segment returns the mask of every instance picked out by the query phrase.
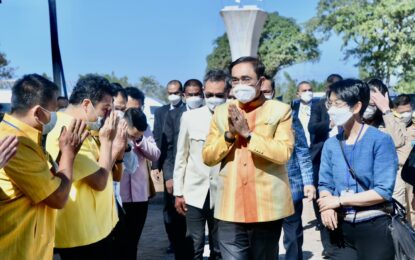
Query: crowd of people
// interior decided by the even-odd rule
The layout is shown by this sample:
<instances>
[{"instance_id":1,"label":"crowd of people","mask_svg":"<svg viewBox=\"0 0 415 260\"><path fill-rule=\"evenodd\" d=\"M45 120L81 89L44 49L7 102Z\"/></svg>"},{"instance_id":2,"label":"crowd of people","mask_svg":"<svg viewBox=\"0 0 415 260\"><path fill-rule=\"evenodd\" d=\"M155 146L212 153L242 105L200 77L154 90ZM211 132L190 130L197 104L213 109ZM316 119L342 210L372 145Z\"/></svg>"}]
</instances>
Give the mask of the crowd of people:
<instances>
[{"instance_id":1,"label":"crowd of people","mask_svg":"<svg viewBox=\"0 0 415 260\"><path fill-rule=\"evenodd\" d=\"M395 251L389 227L391 218L386 209L393 197L407 208L407 220L415 226L415 203L413 186L402 179L401 172L410 154L414 155L415 120L410 96L402 94L391 100L387 87L379 78L366 81L342 78L339 74L331 74L326 81L326 96L320 99L313 98L313 85L306 80L297 84L297 99L289 105L275 98L275 81L265 75L265 67L257 57L241 57L230 64L228 71L209 70L202 81L192 78L183 84L177 80L170 81L166 87L169 103L156 111L153 131L149 126L144 112L145 94L137 88L113 83L100 76L90 74L79 79L68 100L59 96L58 86L38 74L26 75L16 81L12 89L11 112L2 115L0 126L0 259L52 259L58 253L61 259L137 259L137 248L146 219L150 200L156 193L153 181L164 181L164 225L170 244L168 250L178 260L203 259L206 226L209 236L210 259L278 259L280 237L282 233L286 259L302 259L303 233L302 213L304 199L313 203L324 250L322 256L331 259L394 259Z\"/></svg>"}]
</instances>

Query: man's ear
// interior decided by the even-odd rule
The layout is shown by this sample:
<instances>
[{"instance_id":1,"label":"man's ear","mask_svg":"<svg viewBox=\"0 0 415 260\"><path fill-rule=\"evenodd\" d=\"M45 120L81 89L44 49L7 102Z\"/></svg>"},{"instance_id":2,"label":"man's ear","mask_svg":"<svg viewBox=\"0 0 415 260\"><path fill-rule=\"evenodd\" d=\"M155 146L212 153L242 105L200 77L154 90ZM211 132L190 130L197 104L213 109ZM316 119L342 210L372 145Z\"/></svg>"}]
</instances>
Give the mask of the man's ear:
<instances>
[{"instance_id":1,"label":"man's ear","mask_svg":"<svg viewBox=\"0 0 415 260\"><path fill-rule=\"evenodd\" d=\"M40 105L36 105L30 109L29 112L33 118L37 119L41 121L41 120L43 117L42 109Z\"/></svg>"},{"instance_id":2,"label":"man's ear","mask_svg":"<svg viewBox=\"0 0 415 260\"><path fill-rule=\"evenodd\" d=\"M85 108L86 109L89 105L90 104L92 103L90 99L84 99L81 103L81 107Z\"/></svg>"}]
</instances>

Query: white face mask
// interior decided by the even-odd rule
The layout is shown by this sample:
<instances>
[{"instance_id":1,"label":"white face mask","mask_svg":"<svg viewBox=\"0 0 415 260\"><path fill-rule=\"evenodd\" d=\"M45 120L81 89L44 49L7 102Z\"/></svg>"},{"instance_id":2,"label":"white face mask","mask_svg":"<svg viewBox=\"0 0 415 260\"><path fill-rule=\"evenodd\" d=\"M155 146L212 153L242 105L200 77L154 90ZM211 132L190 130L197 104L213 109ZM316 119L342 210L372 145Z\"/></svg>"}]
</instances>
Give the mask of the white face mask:
<instances>
[{"instance_id":1,"label":"white face mask","mask_svg":"<svg viewBox=\"0 0 415 260\"><path fill-rule=\"evenodd\" d=\"M115 110L116 114L119 119L122 119L124 116L124 112L120 110Z\"/></svg>"},{"instance_id":2,"label":"white face mask","mask_svg":"<svg viewBox=\"0 0 415 260\"><path fill-rule=\"evenodd\" d=\"M350 108L347 106L339 108L332 106L328 111L330 118L334 123L337 126L342 126L347 123L347 122L353 115L353 114Z\"/></svg>"},{"instance_id":3,"label":"white face mask","mask_svg":"<svg viewBox=\"0 0 415 260\"><path fill-rule=\"evenodd\" d=\"M366 109L363 115L363 119L367 119L365 120L371 119L373 118L377 110L377 108L378 107L369 105Z\"/></svg>"},{"instance_id":4,"label":"white face mask","mask_svg":"<svg viewBox=\"0 0 415 260\"><path fill-rule=\"evenodd\" d=\"M305 91L307 92L302 92L300 98L303 102L308 103L313 99L313 92L309 91Z\"/></svg>"},{"instance_id":5,"label":"white face mask","mask_svg":"<svg viewBox=\"0 0 415 260\"><path fill-rule=\"evenodd\" d=\"M173 95L169 95L168 98L169 101L171 105L175 106L176 105L181 101L181 96L179 95L171 94Z\"/></svg>"},{"instance_id":6,"label":"white face mask","mask_svg":"<svg viewBox=\"0 0 415 260\"><path fill-rule=\"evenodd\" d=\"M50 121L48 123L44 124L41 122L41 123L43 126L42 131L42 135L47 135L55 126L57 121L57 117L56 112L50 112Z\"/></svg>"},{"instance_id":7,"label":"white face mask","mask_svg":"<svg viewBox=\"0 0 415 260\"><path fill-rule=\"evenodd\" d=\"M134 141L128 140L128 144L132 147L131 151L125 153L123 159L124 168L124 172L130 175L134 174L139 166L139 164L137 156L134 151L135 144Z\"/></svg>"},{"instance_id":8,"label":"white face mask","mask_svg":"<svg viewBox=\"0 0 415 260\"><path fill-rule=\"evenodd\" d=\"M248 103L255 99L256 95L256 88L250 85L238 84L233 89L234 95L238 101L244 104Z\"/></svg>"},{"instance_id":9,"label":"white face mask","mask_svg":"<svg viewBox=\"0 0 415 260\"><path fill-rule=\"evenodd\" d=\"M199 96L194 96L186 98L186 102L187 106L191 109L193 109L197 108L201 106L203 102L203 99Z\"/></svg>"},{"instance_id":10,"label":"white face mask","mask_svg":"<svg viewBox=\"0 0 415 260\"><path fill-rule=\"evenodd\" d=\"M214 111L216 107L220 105L225 103L226 101L226 99L222 98L215 97L211 97L206 99L205 98L206 104L210 110L210 111Z\"/></svg>"},{"instance_id":11,"label":"white face mask","mask_svg":"<svg viewBox=\"0 0 415 260\"><path fill-rule=\"evenodd\" d=\"M411 122L412 118L412 112L405 112L400 114L401 116L400 121L406 125L407 125Z\"/></svg>"},{"instance_id":12,"label":"white face mask","mask_svg":"<svg viewBox=\"0 0 415 260\"><path fill-rule=\"evenodd\" d=\"M272 100L273 99L273 95L275 94L271 93L273 94L264 94L265 98L268 100Z\"/></svg>"},{"instance_id":13,"label":"white face mask","mask_svg":"<svg viewBox=\"0 0 415 260\"><path fill-rule=\"evenodd\" d=\"M94 131L98 131L102 125L103 117L101 117L97 116L94 106L91 104L94 110L94 112L97 117L97 121L94 122L88 121L87 113L84 111L86 119L86 124L88 129Z\"/></svg>"}]
</instances>

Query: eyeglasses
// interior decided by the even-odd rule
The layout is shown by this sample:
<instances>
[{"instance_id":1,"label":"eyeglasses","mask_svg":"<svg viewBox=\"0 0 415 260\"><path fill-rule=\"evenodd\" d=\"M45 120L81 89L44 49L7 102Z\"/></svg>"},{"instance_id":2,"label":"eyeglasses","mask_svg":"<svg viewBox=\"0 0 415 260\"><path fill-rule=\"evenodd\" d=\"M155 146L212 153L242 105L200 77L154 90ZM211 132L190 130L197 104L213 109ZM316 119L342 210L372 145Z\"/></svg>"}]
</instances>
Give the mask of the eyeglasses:
<instances>
[{"instance_id":1,"label":"eyeglasses","mask_svg":"<svg viewBox=\"0 0 415 260\"><path fill-rule=\"evenodd\" d=\"M333 101L327 100L325 103L326 108L329 109L333 106L333 107L340 108L348 105L346 104L348 103L343 102L345 101L337 100Z\"/></svg>"},{"instance_id":2,"label":"eyeglasses","mask_svg":"<svg viewBox=\"0 0 415 260\"><path fill-rule=\"evenodd\" d=\"M189 97L195 97L196 95L196 97L201 95L199 94L201 93L186 93L186 96Z\"/></svg>"},{"instance_id":3,"label":"eyeglasses","mask_svg":"<svg viewBox=\"0 0 415 260\"><path fill-rule=\"evenodd\" d=\"M208 98L214 97L221 98L225 98L225 93L205 93L205 97Z\"/></svg>"},{"instance_id":4,"label":"eyeglasses","mask_svg":"<svg viewBox=\"0 0 415 260\"><path fill-rule=\"evenodd\" d=\"M234 86L235 86L239 84L249 85L253 83L254 79L252 79L252 78L248 76L244 76L239 79L240 78L234 78L234 76L231 80L231 85Z\"/></svg>"}]
</instances>

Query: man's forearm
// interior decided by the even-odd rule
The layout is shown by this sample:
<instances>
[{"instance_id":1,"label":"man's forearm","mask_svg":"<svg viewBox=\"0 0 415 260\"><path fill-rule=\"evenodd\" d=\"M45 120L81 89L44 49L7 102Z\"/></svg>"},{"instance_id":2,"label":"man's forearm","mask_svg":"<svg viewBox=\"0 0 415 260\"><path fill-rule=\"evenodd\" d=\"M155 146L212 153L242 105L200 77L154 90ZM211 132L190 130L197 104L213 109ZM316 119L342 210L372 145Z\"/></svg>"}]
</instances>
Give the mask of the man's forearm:
<instances>
[{"instance_id":1,"label":"man's forearm","mask_svg":"<svg viewBox=\"0 0 415 260\"><path fill-rule=\"evenodd\" d=\"M74 156L73 154L63 153L62 153L59 159L59 161L58 172L62 173L70 182L72 182L73 176L73 172Z\"/></svg>"},{"instance_id":2,"label":"man's forearm","mask_svg":"<svg viewBox=\"0 0 415 260\"><path fill-rule=\"evenodd\" d=\"M110 142L101 142L99 159L98 163L100 167L104 169L108 172L110 172L112 169L115 162L115 158L113 158L112 149L112 143Z\"/></svg>"}]
</instances>

